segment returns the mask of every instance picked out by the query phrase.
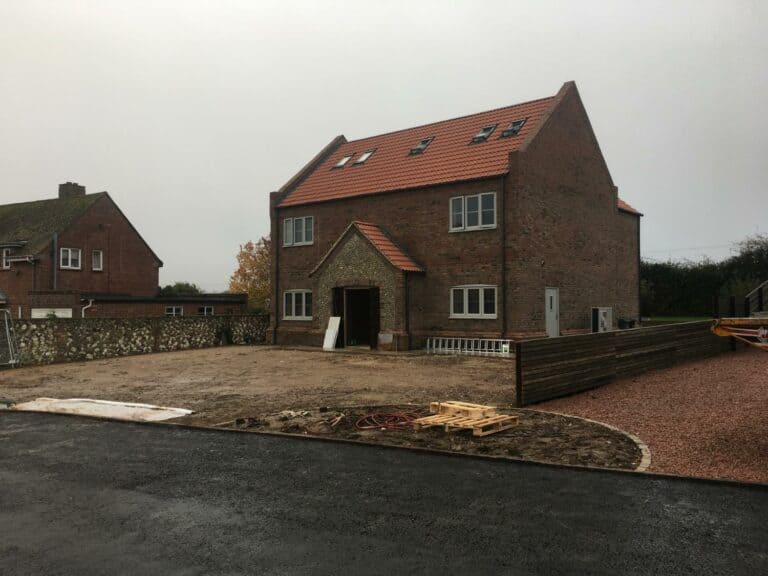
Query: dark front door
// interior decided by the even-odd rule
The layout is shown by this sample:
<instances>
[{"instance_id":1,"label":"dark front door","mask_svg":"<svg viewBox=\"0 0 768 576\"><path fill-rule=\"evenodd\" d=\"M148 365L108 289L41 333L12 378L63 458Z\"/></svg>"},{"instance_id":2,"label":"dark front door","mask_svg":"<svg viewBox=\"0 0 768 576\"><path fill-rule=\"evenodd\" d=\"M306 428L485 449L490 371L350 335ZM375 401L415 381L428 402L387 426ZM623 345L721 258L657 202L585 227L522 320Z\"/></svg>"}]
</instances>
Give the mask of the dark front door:
<instances>
[{"instance_id":1,"label":"dark front door","mask_svg":"<svg viewBox=\"0 0 768 576\"><path fill-rule=\"evenodd\" d=\"M370 290L366 288L362 289L358 288L348 288L345 292L345 298L346 302L345 311L344 322L346 330L346 346L371 346L370 331Z\"/></svg>"}]
</instances>

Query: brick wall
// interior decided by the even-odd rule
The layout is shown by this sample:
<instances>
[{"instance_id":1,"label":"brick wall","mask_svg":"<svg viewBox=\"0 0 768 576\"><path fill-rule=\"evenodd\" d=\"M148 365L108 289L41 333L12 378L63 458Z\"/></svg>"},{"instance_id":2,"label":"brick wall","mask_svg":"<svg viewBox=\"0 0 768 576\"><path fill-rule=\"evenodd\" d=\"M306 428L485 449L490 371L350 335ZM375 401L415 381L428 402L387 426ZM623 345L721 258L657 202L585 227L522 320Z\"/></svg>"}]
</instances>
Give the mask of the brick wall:
<instances>
[{"instance_id":1,"label":"brick wall","mask_svg":"<svg viewBox=\"0 0 768 576\"><path fill-rule=\"evenodd\" d=\"M568 93L527 149L512 158L513 170L509 179L509 202L507 238L509 335L515 337L545 335L544 287L558 287L560 295L560 329L563 334L583 332L590 330L590 311L593 306L613 306L614 323L621 317L638 318L639 217L617 210L617 193L577 93L573 90Z\"/></svg>"},{"instance_id":2,"label":"brick wall","mask_svg":"<svg viewBox=\"0 0 768 576\"><path fill-rule=\"evenodd\" d=\"M147 318L113 319L100 318L68 319L14 320L14 329L22 366L86 360L147 353L201 348L229 344L264 344L269 317L263 315L223 316L188 318Z\"/></svg>"}]
</instances>

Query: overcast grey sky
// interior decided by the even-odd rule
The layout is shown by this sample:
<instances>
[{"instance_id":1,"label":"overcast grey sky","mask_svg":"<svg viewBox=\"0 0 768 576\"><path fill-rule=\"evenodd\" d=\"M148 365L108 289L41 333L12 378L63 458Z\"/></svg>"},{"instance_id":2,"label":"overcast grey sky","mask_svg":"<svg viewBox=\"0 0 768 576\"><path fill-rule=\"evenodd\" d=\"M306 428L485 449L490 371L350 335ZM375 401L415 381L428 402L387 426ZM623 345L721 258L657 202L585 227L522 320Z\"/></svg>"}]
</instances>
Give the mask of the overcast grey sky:
<instances>
[{"instance_id":1,"label":"overcast grey sky","mask_svg":"<svg viewBox=\"0 0 768 576\"><path fill-rule=\"evenodd\" d=\"M193 281L210 290L225 290L239 244L268 233L268 192L277 189L336 134L357 138L555 94L564 81L575 79L620 195L645 214L642 225L643 256L661 258L727 257L731 243L755 232L768 233L768 117L764 110L768 97L768 11L764 2L580 2L411 1L400 2L136 1L0 0L0 203L54 197L58 183L73 179L92 192L107 190L165 263L160 282Z\"/></svg>"}]
</instances>

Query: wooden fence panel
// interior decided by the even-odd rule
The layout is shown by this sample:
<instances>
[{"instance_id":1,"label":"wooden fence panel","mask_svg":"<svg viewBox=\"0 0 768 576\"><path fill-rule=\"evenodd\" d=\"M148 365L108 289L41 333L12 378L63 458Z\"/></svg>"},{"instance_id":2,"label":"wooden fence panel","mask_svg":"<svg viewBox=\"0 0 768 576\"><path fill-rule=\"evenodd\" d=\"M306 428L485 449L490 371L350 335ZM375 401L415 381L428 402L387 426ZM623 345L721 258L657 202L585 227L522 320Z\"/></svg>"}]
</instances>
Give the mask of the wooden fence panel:
<instances>
[{"instance_id":1,"label":"wooden fence panel","mask_svg":"<svg viewBox=\"0 0 768 576\"><path fill-rule=\"evenodd\" d=\"M519 341L515 343L516 363L516 399L519 407L582 391L609 383L618 377L640 374L649 370L667 367L686 360L716 355L733 347L729 339L716 336L709 331L710 321L695 322L556 338Z\"/></svg>"}]
</instances>

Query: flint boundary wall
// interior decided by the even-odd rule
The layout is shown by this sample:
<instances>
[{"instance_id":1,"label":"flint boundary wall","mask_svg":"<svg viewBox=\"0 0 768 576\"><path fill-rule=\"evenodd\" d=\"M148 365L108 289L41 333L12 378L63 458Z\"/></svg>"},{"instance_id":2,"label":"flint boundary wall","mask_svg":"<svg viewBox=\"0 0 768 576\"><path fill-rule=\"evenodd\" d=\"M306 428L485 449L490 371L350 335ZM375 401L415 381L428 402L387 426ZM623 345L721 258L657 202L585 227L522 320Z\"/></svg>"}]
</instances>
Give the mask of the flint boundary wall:
<instances>
[{"instance_id":1,"label":"flint boundary wall","mask_svg":"<svg viewBox=\"0 0 768 576\"><path fill-rule=\"evenodd\" d=\"M654 369L667 367L688 360L713 356L736 347L730 338L718 337L710 332L711 320L669 325L547 339L525 340L515 342L516 364L516 402L518 406L524 406L602 386L620 377L638 374Z\"/></svg>"},{"instance_id":2,"label":"flint boundary wall","mask_svg":"<svg viewBox=\"0 0 768 576\"><path fill-rule=\"evenodd\" d=\"M254 315L193 317L53 319L15 320L14 327L17 349L21 365L40 365L63 362L71 362L131 355L202 348L226 345L264 344L269 323L269 315Z\"/></svg>"}]
</instances>

